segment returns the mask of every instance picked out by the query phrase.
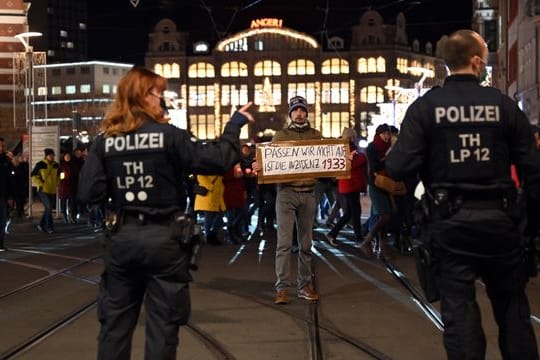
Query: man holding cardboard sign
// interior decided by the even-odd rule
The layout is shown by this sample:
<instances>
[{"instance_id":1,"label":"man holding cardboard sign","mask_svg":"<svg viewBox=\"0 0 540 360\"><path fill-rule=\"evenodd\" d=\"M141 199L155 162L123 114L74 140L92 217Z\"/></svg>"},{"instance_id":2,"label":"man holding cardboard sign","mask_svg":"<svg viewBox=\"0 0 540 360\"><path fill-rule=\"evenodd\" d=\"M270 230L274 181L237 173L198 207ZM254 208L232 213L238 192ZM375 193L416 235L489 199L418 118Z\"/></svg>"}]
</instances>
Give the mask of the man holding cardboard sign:
<instances>
[{"instance_id":1,"label":"man holding cardboard sign","mask_svg":"<svg viewBox=\"0 0 540 360\"><path fill-rule=\"evenodd\" d=\"M275 267L277 280L275 284L276 293L275 304L285 304L289 303L288 290L291 286L290 273L291 254L294 226L295 222L299 246L298 261L297 290L297 297L312 301L319 300L319 294L313 289L311 279L311 269L312 255L311 251L313 216L316 206L316 201L314 191L316 179L307 177L302 179L277 184L276 212L277 228L277 242ZM321 132L311 127L307 119L308 111L306 100L300 96L294 96L289 102L288 115L290 119L289 125L275 133L273 142L307 140L322 140ZM263 164L259 161L254 164L254 169L260 172Z\"/></svg>"}]
</instances>

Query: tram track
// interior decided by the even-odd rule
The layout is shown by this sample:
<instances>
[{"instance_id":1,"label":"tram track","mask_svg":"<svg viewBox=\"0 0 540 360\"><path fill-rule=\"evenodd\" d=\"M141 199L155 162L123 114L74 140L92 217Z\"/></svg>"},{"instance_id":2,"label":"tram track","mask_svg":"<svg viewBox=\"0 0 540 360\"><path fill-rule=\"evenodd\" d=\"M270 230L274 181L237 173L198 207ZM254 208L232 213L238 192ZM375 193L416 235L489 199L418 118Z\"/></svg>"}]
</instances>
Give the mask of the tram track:
<instances>
[{"instance_id":1,"label":"tram track","mask_svg":"<svg viewBox=\"0 0 540 360\"><path fill-rule=\"evenodd\" d=\"M350 345L358 350L374 359L381 360L389 360L393 358L365 342L346 334L334 327L320 322L318 314L318 301L315 301L307 303L309 316L302 315L284 306L277 306L272 303L269 303L268 299L234 290L201 284L199 282L198 286L204 289L222 292L259 305L272 310L286 315L291 318L301 321L310 326L310 360L316 359L320 360L324 359L324 354L320 335L312 336L311 332L316 330L317 334L322 330L341 341Z\"/></svg>"}]
</instances>

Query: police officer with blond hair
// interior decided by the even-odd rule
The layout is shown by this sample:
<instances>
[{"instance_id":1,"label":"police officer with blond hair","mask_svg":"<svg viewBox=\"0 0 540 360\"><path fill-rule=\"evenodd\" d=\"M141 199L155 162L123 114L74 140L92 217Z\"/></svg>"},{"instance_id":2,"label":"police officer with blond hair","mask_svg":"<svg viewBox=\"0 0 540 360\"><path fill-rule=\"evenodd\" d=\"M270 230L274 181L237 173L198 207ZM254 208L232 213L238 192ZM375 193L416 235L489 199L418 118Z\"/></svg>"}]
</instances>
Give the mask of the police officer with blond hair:
<instances>
[{"instance_id":1,"label":"police officer with blond hair","mask_svg":"<svg viewBox=\"0 0 540 360\"><path fill-rule=\"evenodd\" d=\"M170 126L164 116L164 102L163 93L166 88L166 79L144 68L133 68L120 80L116 97L102 124L103 135L98 136L80 173L79 194L81 200L90 204L110 203L111 214L108 218L107 234L105 242L105 269L101 279L98 304L98 313L101 324L98 354L98 360L130 360L132 337L143 301L145 306L145 324L146 334L145 359L176 360L179 326L187 322L190 310L189 283L191 279L189 272L191 253L185 245L184 218L182 212L186 206L186 192L181 186L186 174L197 173L214 174L227 172L240 158L240 128L253 118L246 111L250 104L235 112L218 140L213 142L198 142L187 131Z\"/></svg>"},{"instance_id":2,"label":"police officer with blond hair","mask_svg":"<svg viewBox=\"0 0 540 360\"><path fill-rule=\"evenodd\" d=\"M540 164L529 122L513 101L496 89L479 86L488 62L488 49L480 34L470 30L460 30L449 36L443 50L446 63L451 73L441 88L433 89L417 100L409 107L402 124L400 136L386 161L386 169L391 178L402 179L410 173L419 172L426 189L424 200L427 208L422 234L432 253L432 272L440 294L442 319L444 324L444 345L449 359L485 359L486 340L481 324L480 311L475 298L475 280L480 277L485 285L499 330L499 346L503 359L538 360L536 337L531 324L529 304L525 291L528 276L523 237L518 228L516 193L510 174L510 165L515 164L522 176L525 194L530 207L530 223L538 223L538 207L540 203Z\"/></svg>"}]
</instances>

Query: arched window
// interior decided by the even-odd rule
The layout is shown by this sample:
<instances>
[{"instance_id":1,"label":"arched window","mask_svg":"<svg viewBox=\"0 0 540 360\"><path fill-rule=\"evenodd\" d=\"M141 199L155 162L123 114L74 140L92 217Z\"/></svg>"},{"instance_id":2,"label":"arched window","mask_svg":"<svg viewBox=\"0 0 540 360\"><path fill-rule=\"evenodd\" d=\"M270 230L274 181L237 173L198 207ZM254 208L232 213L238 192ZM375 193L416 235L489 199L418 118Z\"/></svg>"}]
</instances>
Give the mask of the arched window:
<instances>
[{"instance_id":1,"label":"arched window","mask_svg":"<svg viewBox=\"0 0 540 360\"><path fill-rule=\"evenodd\" d=\"M396 64L397 70L401 73L407 73L408 71L408 59L404 58L397 58L397 62Z\"/></svg>"},{"instance_id":2,"label":"arched window","mask_svg":"<svg viewBox=\"0 0 540 360\"><path fill-rule=\"evenodd\" d=\"M155 64L154 67L154 72L157 74L166 78L180 78L180 68L179 64L175 63L171 64Z\"/></svg>"},{"instance_id":3,"label":"arched window","mask_svg":"<svg viewBox=\"0 0 540 360\"><path fill-rule=\"evenodd\" d=\"M368 72L367 59L363 58L359 58L358 61L357 65L358 73L366 73Z\"/></svg>"},{"instance_id":4,"label":"arched window","mask_svg":"<svg viewBox=\"0 0 540 360\"><path fill-rule=\"evenodd\" d=\"M373 73L377 71L377 63L375 58L371 57L368 60L368 72Z\"/></svg>"},{"instance_id":5,"label":"arched window","mask_svg":"<svg viewBox=\"0 0 540 360\"><path fill-rule=\"evenodd\" d=\"M275 61L269 60L264 60L255 64L254 69L254 75L257 76L280 76L281 74L281 67L279 63Z\"/></svg>"},{"instance_id":6,"label":"arched window","mask_svg":"<svg viewBox=\"0 0 540 360\"><path fill-rule=\"evenodd\" d=\"M191 78L211 78L215 77L215 70L213 65L209 63L199 62L200 63L195 63L189 66L188 71L188 77Z\"/></svg>"},{"instance_id":7,"label":"arched window","mask_svg":"<svg viewBox=\"0 0 540 360\"><path fill-rule=\"evenodd\" d=\"M154 72L159 75L162 76L163 76L163 68L162 64L155 64L154 67Z\"/></svg>"},{"instance_id":8,"label":"arched window","mask_svg":"<svg viewBox=\"0 0 540 360\"><path fill-rule=\"evenodd\" d=\"M384 92L382 88L375 86L369 86L362 88L360 92L360 102L365 103L380 103L384 102Z\"/></svg>"},{"instance_id":9,"label":"arched window","mask_svg":"<svg viewBox=\"0 0 540 360\"><path fill-rule=\"evenodd\" d=\"M314 75L315 73L315 66L313 62L309 60L303 59L297 59L299 60L294 60L289 63L288 66L287 71L288 75Z\"/></svg>"},{"instance_id":10,"label":"arched window","mask_svg":"<svg viewBox=\"0 0 540 360\"><path fill-rule=\"evenodd\" d=\"M167 78L171 78L171 64L164 64L163 67L163 77Z\"/></svg>"},{"instance_id":11,"label":"arched window","mask_svg":"<svg viewBox=\"0 0 540 360\"><path fill-rule=\"evenodd\" d=\"M224 63L221 68L221 72L220 72L222 77L247 77L248 75L248 71L247 64L246 64L242 62L233 61L225 63Z\"/></svg>"},{"instance_id":12,"label":"arched window","mask_svg":"<svg viewBox=\"0 0 540 360\"><path fill-rule=\"evenodd\" d=\"M322 74L348 74L349 72L349 65L347 60L336 58L331 58L333 59L328 59L324 61L323 61L321 69Z\"/></svg>"},{"instance_id":13,"label":"arched window","mask_svg":"<svg viewBox=\"0 0 540 360\"><path fill-rule=\"evenodd\" d=\"M386 59L381 56L377 58L377 72L382 72L382 73L386 72Z\"/></svg>"},{"instance_id":14,"label":"arched window","mask_svg":"<svg viewBox=\"0 0 540 360\"><path fill-rule=\"evenodd\" d=\"M174 78L180 78L180 68L179 64L175 63L172 64L171 73L171 77Z\"/></svg>"}]
</instances>

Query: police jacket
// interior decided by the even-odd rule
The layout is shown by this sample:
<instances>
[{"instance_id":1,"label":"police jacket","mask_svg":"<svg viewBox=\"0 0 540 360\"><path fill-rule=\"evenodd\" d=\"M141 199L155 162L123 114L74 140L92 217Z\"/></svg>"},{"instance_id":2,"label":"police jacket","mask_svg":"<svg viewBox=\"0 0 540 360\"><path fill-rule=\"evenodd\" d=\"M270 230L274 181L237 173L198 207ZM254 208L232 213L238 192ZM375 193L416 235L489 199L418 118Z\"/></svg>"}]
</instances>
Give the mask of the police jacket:
<instances>
[{"instance_id":1,"label":"police jacket","mask_svg":"<svg viewBox=\"0 0 540 360\"><path fill-rule=\"evenodd\" d=\"M37 187L38 191L48 194L56 194L59 183L59 167L58 163L54 161L50 162L46 158L36 163L31 173L33 184Z\"/></svg>"},{"instance_id":2,"label":"police jacket","mask_svg":"<svg viewBox=\"0 0 540 360\"><path fill-rule=\"evenodd\" d=\"M182 206L185 202L185 192L182 186L186 174L194 173L209 174L222 174L240 160L239 124L228 122L220 139L213 142L196 141L189 132L167 124L160 124L148 119L140 128L132 132L115 136L98 136L90 151L80 174L78 194L81 200L90 204L104 202L110 199L113 210L121 210L138 211L149 214L168 214L177 210L183 210ZM245 119L244 115L237 112L232 116Z\"/></svg>"},{"instance_id":3,"label":"police jacket","mask_svg":"<svg viewBox=\"0 0 540 360\"><path fill-rule=\"evenodd\" d=\"M321 139L322 137L321 133L317 130L313 128L309 125L303 128L294 126L294 124L289 125L289 126L280 130L275 133L272 142L285 141L310 140ZM307 180L297 181L279 184L279 187L291 187L297 191L309 191L314 190L316 179L305 179Z\"/></svg>"},{"instance_id":4,"label":"police jacket","mask_svg":"<svg viewBox=\"0 0 540 360\"><path fill-rule=\"evenodd\" d=\"M427 188L440 186L470 190L508 189L513 187L510 172L510 164L514 163L522 170L526 181L534 188L540 185L538 153L535 149L530 125L524 114L511 99L494 88L480 86L476 77L472 75L453 75L446 79L443 87L433 89L417 100L409 107L403 120L399 138L386 159L386 171L393 178L402 179L408 174L418 171L424 184Z\"/></svg>"}]
</instances>

